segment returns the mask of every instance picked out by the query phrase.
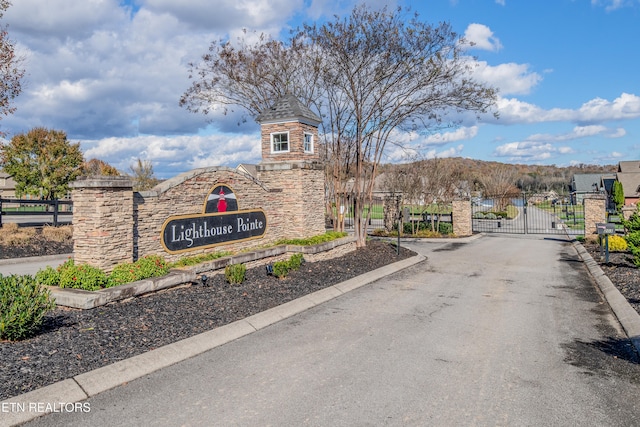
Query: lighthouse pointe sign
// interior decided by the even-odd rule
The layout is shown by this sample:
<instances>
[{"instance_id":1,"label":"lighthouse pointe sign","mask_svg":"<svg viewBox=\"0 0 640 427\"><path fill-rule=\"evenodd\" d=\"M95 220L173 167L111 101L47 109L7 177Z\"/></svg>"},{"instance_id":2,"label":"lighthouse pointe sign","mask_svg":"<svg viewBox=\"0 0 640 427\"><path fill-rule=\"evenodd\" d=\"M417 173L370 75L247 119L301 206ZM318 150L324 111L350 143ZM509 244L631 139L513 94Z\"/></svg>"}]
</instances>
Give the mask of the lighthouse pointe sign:
<instances>
[{"instance_id":1,"label":"lighthouse pointe sign","mask_svg":"<svg viewBox=\"0 0 640 427\"><path fill-rule=\"evenodd\" d=\"M168 253L177 253L211 247L223 244L261 238L265 235L267 224L266 214L262 209L250 210L239 210L237 200L234 193L228 186L220 185L214 187L207 197L202 214L183 215L170 217L164 222L161 232L162 245Z\"/></svg>"}]
</instances>

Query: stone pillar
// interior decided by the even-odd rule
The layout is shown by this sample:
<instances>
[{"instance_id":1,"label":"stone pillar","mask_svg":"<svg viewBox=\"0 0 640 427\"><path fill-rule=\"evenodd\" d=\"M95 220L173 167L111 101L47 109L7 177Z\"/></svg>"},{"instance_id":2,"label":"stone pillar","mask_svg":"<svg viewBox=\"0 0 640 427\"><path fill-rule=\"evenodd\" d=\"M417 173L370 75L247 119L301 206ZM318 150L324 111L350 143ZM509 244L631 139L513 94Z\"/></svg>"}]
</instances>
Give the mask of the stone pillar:
<instances>
[{"instance_id":1,"label":"stone pillar","mask_svg":"<svg viewBox=\"0 0 640 427\"><path fill-rule=\"evenodd\" d=\"M452 201L452 210L453 232L455 235L460 237L472 235L472 208L470 200L463 200L461 199Z\"/></svg>"},{"instance_id":2,"label":"stone pillar","mask_svg":"<svg viewBox=\"0 0 640 427\"><path fill-rule=\"evenodd\" d=\"M120 263L133 261L133 192L131 179L124 177L90 176L92 177L82 177L71 183L73 206L73 222L74 256L75 262L79 264L87 263L110 273L114 266Z\"/></svg>"},{"instance_id":3,"label":"stone pillar","mask_svg":"<svg viewBox=\"0 0 640 427\"><path fill-rule=\"evenodd\" d=\"M256 165L259 180L271 189L269 205L273 208L267 212L269 216L269 228L281 238L302 238L311 237L325 232L324 181L324 172L323 165L318 162L283 162L263 163Z\"/></svg>"},{"instance_id":4,"label":"stone pillar","mask_svg":"<svg viewBox=\"0 0 640 427\"><path fill-rule=\"evenodd\" d=\"M585 195L583 201L584 205L585 227L585 238L597 238L597 232L596 223L605 223L607 218L606 209L606 199L604 195L595 193Z\"/></svg>"}]
</instances>

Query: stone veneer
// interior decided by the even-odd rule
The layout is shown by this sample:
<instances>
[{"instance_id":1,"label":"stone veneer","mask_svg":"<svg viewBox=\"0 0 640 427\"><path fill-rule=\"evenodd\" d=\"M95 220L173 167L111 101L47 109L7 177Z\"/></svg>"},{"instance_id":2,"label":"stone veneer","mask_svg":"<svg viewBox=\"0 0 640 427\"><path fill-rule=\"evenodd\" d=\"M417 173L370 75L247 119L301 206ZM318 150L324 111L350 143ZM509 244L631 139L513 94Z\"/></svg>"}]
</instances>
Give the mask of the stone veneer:
<instances>
[{"instance_id":1,"label":"stone veneer","mask_svg":"<svg viewBox=\"0 0 640 427\"><path fill-rule=\"evenodd\" d=\"M604 195L598 194L586 194L583 201L584 205L585 227L585 238L590 239L597 238L597 232L596 223L605 223L607 219L606 216L606 199Z\"/></svg>"},{"instance_id":2,"label":"stone veneer","mask_svg":"<svg viewBox=\"0 0 640 427\"><path fill-rule=\"evenodd\" d=\"M259 179L226 167L213 167L198 169L182 174L160 184L150 191L132 192L131 180L111 177L84 178L73 183L72 197L74 202L74 257L79 262L91 264L108 271L118 263L134 261L146 255L159 254L171 261L185 256L218 251L239 251L261 245L271 244L280 239L305 238L324 233L324 173L319 163L295 162L259 165ZM164 222L171 216L203 213L206 196L218 184L225 184L235 192L240 210L263 209L267 218L267 229L264 238L220 245L206 249L199 249L179 254L168 254L162 246L160 233Z\"/></svg>"},{"instance_id":3,"label":"stone veneer","mask_svg":"<svg viewBox=\"0 0 640 427\"><path fill-rule=\"evenodd\" d=\"M461 237L466 236L471 236L473 232L472 229L472 208L470 200L463 200L461 199L452 201L452 211L453 233L457 236Z\"/></svg>"},{"instance_id":4,"label":"stone veneer","mask_svg":"<svg viewBox=\"0 0 640 427\"><path fill-rule=\"evenodd\" d=\"M72 222L73 226L74 260L79 264L87 263L109 272L115 264L127 262L131 262L133 258L134 231L133 226L133 200L132 183L129 178L117 177L83 177L71 183L74 210Z\"/></svg>"}]
</instances>

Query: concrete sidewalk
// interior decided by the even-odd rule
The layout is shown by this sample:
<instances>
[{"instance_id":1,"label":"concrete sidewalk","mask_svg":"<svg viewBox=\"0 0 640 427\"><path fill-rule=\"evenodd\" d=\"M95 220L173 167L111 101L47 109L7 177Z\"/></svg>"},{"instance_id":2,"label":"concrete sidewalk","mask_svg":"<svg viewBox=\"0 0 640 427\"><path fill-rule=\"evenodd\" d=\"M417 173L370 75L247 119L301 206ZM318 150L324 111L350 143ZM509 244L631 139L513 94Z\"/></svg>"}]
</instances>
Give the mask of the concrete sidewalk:
<instances>
[{"instance_id":1,"label":"concrete sidewalk","mask_svg":"<svg viewBox=\"0 0 640 427\"><path fill-rule=\"evenodd\" d=\"M68 259L73 257L73 254L64 254L62 255L52 255L36 257L31 257L12 259L4 259L0 260L0 274L6 276L15 274L18 275L35 275L39 270L44 269L48 266L54 267L54 268L63 263Z\"/></svg>"}]
</instances>

